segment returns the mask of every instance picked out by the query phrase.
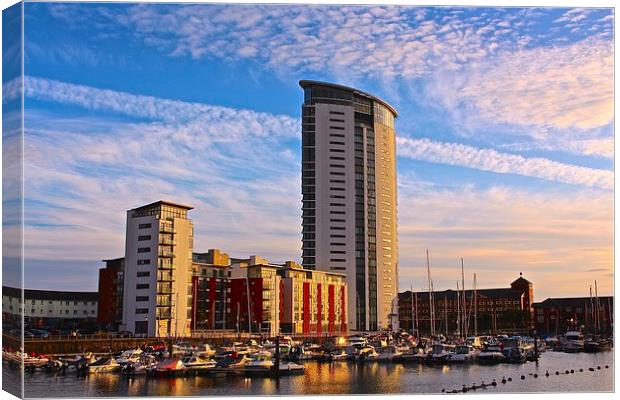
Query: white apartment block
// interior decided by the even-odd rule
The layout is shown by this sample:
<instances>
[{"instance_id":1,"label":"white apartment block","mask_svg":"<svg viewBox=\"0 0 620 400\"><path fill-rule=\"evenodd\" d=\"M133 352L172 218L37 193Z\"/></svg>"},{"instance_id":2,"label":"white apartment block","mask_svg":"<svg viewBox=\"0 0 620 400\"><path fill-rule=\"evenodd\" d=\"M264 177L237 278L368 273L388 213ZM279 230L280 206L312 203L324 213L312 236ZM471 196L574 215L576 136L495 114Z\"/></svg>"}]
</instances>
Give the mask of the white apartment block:
<instances>
[{"instance_id":1,"label":"white apartment block","mask_svg":"<svg viewBox=\"0 0 620 400\"><path fill-rule=\"evenodd\" d=\"M396 165L394 119L398 114L389 104L371 95L349 87L316 81L299 81L304 91L304 102L302 106L302 155L303 235L302 263L305 268L344 273L347 278L348 296L348 310L347 317L349 329L360 331L373 331L390 328L397 317L398 266Z\"/></svg>"},{"instance_id":2,"label":"white apartment block","mask_svg":"<svg viewBox=\"0 0 620 400\"><path fill-rule=\"evenodd\" d=\"M97 316L98 292L78 292L25 289L23 294L26 306L22 306L22 291L18 288L3 286L2 291L2 308L3 313L18 315L23 313L24 317L31 318L90 319L95 319Z\"/></svg>"},{"instance_id":3,"label":"white apartment block","mask_svg":"<svg viewBox=\"0 0 620 400\"><path fill-rule=\"evenodd\" d=\"M191 287L193 243L193 222L187 218L187 213L192 207L165 201L163 200L127 211L123 309L123 323L121 328L137 334L145 334L152 337L186 336L191 333L191 315L192 293Z\"/></svg>"}]
</instances>

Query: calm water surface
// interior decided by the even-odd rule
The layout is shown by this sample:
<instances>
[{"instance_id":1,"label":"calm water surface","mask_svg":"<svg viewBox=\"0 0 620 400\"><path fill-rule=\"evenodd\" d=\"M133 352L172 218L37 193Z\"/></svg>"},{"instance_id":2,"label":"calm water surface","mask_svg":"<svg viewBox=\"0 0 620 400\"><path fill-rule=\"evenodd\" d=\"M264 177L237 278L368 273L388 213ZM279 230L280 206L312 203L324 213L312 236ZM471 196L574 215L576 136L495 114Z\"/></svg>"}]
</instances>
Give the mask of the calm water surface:
<instances>
[{"instance_id":1,"label":"calm water surface","mask_svg":"<svg viewBox=\"0 0 620 400\"><path fill-rule=\"evenodd\" d=\"M359 364L344 362L331 364L306 361L306 373L302 376L282 377L278 385L275 379L234 377L226 378L193 377L170 379L157 379L142 377L128 379L116 374L91 375L84 378L77 378L74 372L68 372L66 376L56 376L42 372L28 374L25 379L26 397L86 397L109 396L196 396L263 395L338 394L425 393L440 393L442 389L449 390L474 383L497 381L499 386L476 390L476 393L519 392L580 392L587 391L606 392L613 391L613 352L568 354L556 352L542 353L538 364L531 362L519 365L503 364L495 365L431 366L415 364L381 364L377 363ZM4 366L3 379L16 380L15 372ZM501 384L502 376L513 378L512 382ZM563 374L566 369L575 369L575 374ZM554 371L561 371L562 375L556 376ZM588 367L595 367L594 372L588 371ZM526 379L521 381L521 375L525 375ZM550 376L544 377L548 369ZM533 377L534 372L538 374L538 378ZM585 371L577 372L581 367ZM601 370L595 368L601 366Z\"/></svg>"}]
</instances>

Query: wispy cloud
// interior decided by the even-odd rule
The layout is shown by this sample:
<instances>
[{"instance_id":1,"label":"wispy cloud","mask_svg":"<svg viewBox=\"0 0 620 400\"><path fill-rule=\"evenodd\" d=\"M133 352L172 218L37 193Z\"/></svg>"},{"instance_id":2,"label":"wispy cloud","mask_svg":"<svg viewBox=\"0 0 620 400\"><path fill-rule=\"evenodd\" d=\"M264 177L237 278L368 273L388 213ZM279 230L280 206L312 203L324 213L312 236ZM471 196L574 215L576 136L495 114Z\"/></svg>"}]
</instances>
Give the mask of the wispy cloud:
<instances>
[{"instance_id":1,"label":"wispy cloud","mask_svg":"<svg viewBox=\"0 0 620 400\"><path fill-rule=\"evenodd\" d=\"M481 149L466 145L455 143L447 143L437 142L427 139L415 139L404 137L397 137L399 155L419 160L478 169L498 173L514 174L567 183L607 189L613 189L613 171L583 167L563 163L543 158L526 158L519 155L504 153L491 149Z\"/></svg>"}]
</instances>

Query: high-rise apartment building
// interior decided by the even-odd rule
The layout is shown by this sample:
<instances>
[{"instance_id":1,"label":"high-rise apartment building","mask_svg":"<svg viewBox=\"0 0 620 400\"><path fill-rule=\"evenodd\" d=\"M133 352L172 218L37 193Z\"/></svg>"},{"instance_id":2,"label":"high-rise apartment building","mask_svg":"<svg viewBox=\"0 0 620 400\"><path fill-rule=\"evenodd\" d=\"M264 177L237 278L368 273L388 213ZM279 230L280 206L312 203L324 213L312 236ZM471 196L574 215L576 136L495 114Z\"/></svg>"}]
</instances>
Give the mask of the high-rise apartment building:
<instances>
[{"instance_id":1,"label":"high-rise apartment building","mask_svg":"<svg viewBox=\"0 0 620 400\"><path fill-rule=\"evenodd\" d=\"M165 201L163 200L127 211L126 245L125 252L123 306L123 328L136 334L145 334L152 337L183 336L191 334L192 292L191 282L192 276L193 224L187 217L187 213L192 207Z\"/></svg>"},{"instance_id":2,"label":"high-rise apartment building","mask_svg":"<svg viewBox=\"0 0 620 400\"><path fill-rule=\"evenodd\" d=\"M340 272L346 274L348 290L348 324L350 329L362 331L388 328L397 316L398 263L396 169L394 120L398 113L389 104L373 96L355 89L330 83L302 80L299 85L304 89L304 102L302 108L302 150L303 240L302 261L304 268Z\"/></svg>"}]
</instances>

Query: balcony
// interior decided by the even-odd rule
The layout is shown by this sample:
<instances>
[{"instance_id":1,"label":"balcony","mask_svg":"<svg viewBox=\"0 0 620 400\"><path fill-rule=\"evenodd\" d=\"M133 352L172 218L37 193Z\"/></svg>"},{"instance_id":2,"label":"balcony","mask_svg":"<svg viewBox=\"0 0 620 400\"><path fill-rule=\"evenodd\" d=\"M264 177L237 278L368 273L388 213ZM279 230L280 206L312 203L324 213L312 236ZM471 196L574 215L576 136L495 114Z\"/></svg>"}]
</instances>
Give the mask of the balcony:
<instances>
[{"instance_id":1,"label":"balcony","mask_svg":"<svg viewBox=\"0 0 620 400\"><path fill-rule=\"evenodd\" d=\"M173 314L169 311L163 311L157 310L157 314L156 315L157 319L171 319L172 315Z\"/></svg>"},{"instance_id":2,"label":"balcony","mask_svg":"<svg viewBox=\"0 0 620 400\"><path fill-rule=\"evenodd\" d=\"M161 273L161 272L157 274L157 281L162 282L169 282L173 281L173 277L171 273Z\"/></svg>"},{"instance_id":3,"label":"balcony","mask_svg":"<svg viewBox=\"0 0 620 400\"><path fill-rule=\"evenodd\" d=\"M158 256L164 258L174 258L175 256L173 252L162 249L160 249L158 253Z\"/></svg>"},{"instance_id":4,"label":"balcony","mask_svg":"<svg viewBox=\"0 0 620 400\"><path fill-rule=\"evenodd\" d=\"M162 245L172 246L176 245L176 241L173 240L169 238L160 238L159 240L159 244Z\"/></svg>"},{"instance_id":5,"label":"balcony","mask_svg":"<svg viewBox=\"0 0 620 400\"><path fill-rule=\"evenodd\" d=\"M160 294L169 295L173 294L173 291L171 287L163 287L158 285L157 290L157 294Z\"/></svg>"},{"instance_id":6,"label":"balcony","mask_svg":"<svg viewBox=\"0 0 620 400\"><path fill-rule=\"evenodd\" d=\"M162 233L176 233L176 229L174 228L172 224L170 224L162 223L161 225L160 223L159 232Z\"/></svg>"}]
</instances>

